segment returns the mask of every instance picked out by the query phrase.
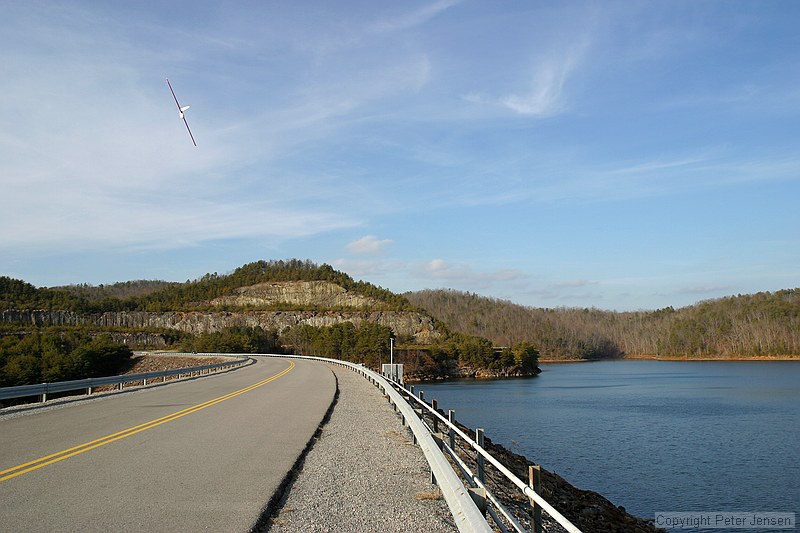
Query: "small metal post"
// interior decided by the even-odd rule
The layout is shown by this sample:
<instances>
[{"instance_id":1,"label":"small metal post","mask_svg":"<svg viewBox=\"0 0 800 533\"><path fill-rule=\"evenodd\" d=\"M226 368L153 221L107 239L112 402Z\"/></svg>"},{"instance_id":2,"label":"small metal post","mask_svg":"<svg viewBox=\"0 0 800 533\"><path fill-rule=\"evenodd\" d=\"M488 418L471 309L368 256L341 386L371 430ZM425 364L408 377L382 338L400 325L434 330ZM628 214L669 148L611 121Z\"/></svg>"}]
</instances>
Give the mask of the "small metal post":
<instances>
[{"instance_id":1,"label":"small metal post","mask_svg":"<svg viewBox=\"0 0 800 533\"><path fill-rule=\"evenodd\" d=\"M482 454L476 451L477 457L477 476L480 482L485 485L485 460ZM476 428L476 441L479 447L483 448L484 444L484 428Z\"/></svg>"},{"instance_id":2,"label":"small metal post","mask_svg":"<svg viewBox=\"0 0 800 533\"><path fill-rule=\"evenodd\" d=\"M455 433L453 428L449 428L449 445L452 450L455 450ZM455 425L455 410L448 410L448 419L451 424Z\"/></svg>"},{"instance_id":3,"label":"small metal post","mask_svg":"<svg viewBox=\"0 0 800 533\"><path fill-rule=\"evenodd\" d=\"M432 399L432 407L434 411L433 422L433 431L434 433L438 433L438 416L435 415L438 414L438 403L436 399Z\"/></svg>"},{"instance_id":4,"label":"small metal post","mask_svg":"<svg viewBox=\"0 0 800 533\"><path fill-rule=\"evenodd\" d=\"M420 412L419 414L420 418L424 420L424 414L425 410L424 405L424 391L419 391L419 392L418 396L421 403L420 408Z\"/></svg>"},{"instance_id":5,"label":"small metal post","mask_svg":"<svg viewBox=\"0 0 800 533\"><path fill-rule=\"evenodd\" d=\"M537 494L541 494L541 470L539 465L529 465L529 485ZM534 533L542 533L542 527L541 506L536 505L534 500L531 499L532 517L533 526L532 531Z\"/></svg>"}]
</instances>

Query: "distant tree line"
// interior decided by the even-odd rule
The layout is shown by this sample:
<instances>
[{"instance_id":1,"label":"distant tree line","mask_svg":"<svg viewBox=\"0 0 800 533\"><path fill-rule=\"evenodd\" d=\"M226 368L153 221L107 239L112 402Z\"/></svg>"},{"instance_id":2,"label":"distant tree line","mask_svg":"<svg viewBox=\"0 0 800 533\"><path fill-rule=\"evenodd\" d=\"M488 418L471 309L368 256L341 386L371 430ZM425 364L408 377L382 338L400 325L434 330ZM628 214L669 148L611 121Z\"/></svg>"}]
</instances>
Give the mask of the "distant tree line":
<instances>
[{"instance_id":1,"label":"distant tree line","mask_svg":"<svg viewBox=\"0 0 800 533\"><path fill-rule=\"evenodd\" d=\"M205 333L194 336L186 336L181 340L179 347L181 351L188 352L208 353L212 352L227 353L283 353L283 351L279 337L276 331L266 330L260 327L233 327L219 332Z\"/></svg>"},{"instance_id":2,"label":"distant tree line","mask_svg":"<svg viewBox=\"0 0 800 533\"><path fill-rule=\"evenodd\" d=\"M358 281L326 264L318 265L310 261L293 260L259 261L247 264L228 274L207 274L196 280L179 283L139 280L95 287L86 284L52 288L37 288L28 283L4 276L0 277L0 309L54 309L88 313L134 311L148 311L157 312L183 310L199 310L212 309L210 301L218 297L232 294L238 288L266 282L293 281L328 281L339 285L347 290L376 300L382 308L396 310L408 310L413 308L404 297L363 281Z\"/></svg>"},{"instance_id":3,"label":"distant tree line","mask_svg":"<svg viewBox=\"0 0 800 533\"><path fill-rule=\"evenodd\" d=\"M800 355L800 288L710 300L677 310L671 307L654 311L616 312L584 308L568 308L546 309L521 306L507 301L451 290L430 290L404 294L409 300L455 330L490 339L494 345L508 346L523 342L533 343L538 349L542 359L595 359L634 355L697 357L738 357Z\"/></svg>"},{"instance_id":4,"label":"distant tree line","mask_svg":"<svg viewBox=\"0 0 800 533\"><path fill-rule=\"evenodd\" d=\"M93 285L84 283L82 284L76 284L51 288L55 290L66 292L80 299L90 302L98 302L106 300L126 300L140 298L159 291L169 286L179 285L179 283L156 280L134 280L107 284Z\"/></svg>"},{"instance_id":5,"label":"distant tree line","mask_svg":"<svg viewBox=\"0 0 800 533\"><path fill-rule=\"evenodd\" d=\"M132 352L127 346L113 342L109 334L95 337L80 333L45 333L35 332L22 337L7 335L0 337L0 387L32 384L116 375L130 359Z\"/></svg>"},{"instance_id":6,"label":"distant tree line","mask_svg":"<svg viewBox=\"0 0 800 533\"><path fill-rule=\"evenodd\" d=\"M318 327L307 325L297 325L285 331L281 337L283 343L291 353L302 355L311 355L361 363L372 368L378 368L381 363L387 363L389 359L391 330L388 326L364 322L357 327L350 321L326 327Z\"/></svg>"},{"instance_id":7,"label":"distant tree line","mask_svg":"<svg viewBox=\"0 0 800 533\"><path fill-rule=\"evenodd\" d=\"M406 375L435 378L456 375L456 368L468 368L474 371L494 371L505 374L531 374L537 370L538 352L531 343L521 343L515 346L498 350L486 339L456 332L448 334L445 340L438 344L422 346L406 345L396 345L394 362L406 364ZM314 355L361 363L373 369L379 369L380 365L390 361L390 338L392 331L389 327L365 322L357 327L349 321L329 327L316 327L308 325L299 325L289 329L281 335L281 342L289 352L301 355Z\"/></svg>"},{"instance_id":8,"label":"distant tree line","mask_svg":"<svg viewBox=\"0 0 800 533\"><path fill-rule=\"evenodd\" d=\"M350 321L329 326L321 327L302 324L289 328L280 334L260 328L230 328L220 332L184 338L179 346L182 351L241 353L286 353L324 357L359 363L376 370L390 359L390 338L394 335L390 327L363 321L358 327ZM505 374L531 374L537 370L538 352L531 343L520 343L512 347L496 349L489 340L461 333L450 333L441 344L421 346L396 344L395 362L408 364L407 373L429 377L444 377L456 374L455 369L459 367L480 371L490 370Z\"/></svg>"}]
</instances>

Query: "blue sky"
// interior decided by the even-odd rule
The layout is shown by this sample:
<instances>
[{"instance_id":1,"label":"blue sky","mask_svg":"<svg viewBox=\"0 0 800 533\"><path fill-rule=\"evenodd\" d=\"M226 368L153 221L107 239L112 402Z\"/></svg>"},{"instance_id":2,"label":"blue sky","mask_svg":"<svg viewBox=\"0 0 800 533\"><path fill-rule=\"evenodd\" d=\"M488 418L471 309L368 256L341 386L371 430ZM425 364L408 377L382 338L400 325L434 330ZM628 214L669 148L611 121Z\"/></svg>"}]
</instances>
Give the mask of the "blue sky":
<instances>
[{"instance_id":1,"label":"blue sky","mask_svg":"<svg viewBox=\"0 0 800 533\"><path fill-rule=\"evenodd\" d=\"M2 2L0 29L0 273L43 286L149 279L185 281L261 259L311 259L397 292L427 288L454 288L539 307L572 306L630 310L689 305L702 299L800 286L800 3L789 1L552 2L479 0L295 2ZM199 146L193 147L164 80L173 84Z\"/></svg>"}]
</instances>

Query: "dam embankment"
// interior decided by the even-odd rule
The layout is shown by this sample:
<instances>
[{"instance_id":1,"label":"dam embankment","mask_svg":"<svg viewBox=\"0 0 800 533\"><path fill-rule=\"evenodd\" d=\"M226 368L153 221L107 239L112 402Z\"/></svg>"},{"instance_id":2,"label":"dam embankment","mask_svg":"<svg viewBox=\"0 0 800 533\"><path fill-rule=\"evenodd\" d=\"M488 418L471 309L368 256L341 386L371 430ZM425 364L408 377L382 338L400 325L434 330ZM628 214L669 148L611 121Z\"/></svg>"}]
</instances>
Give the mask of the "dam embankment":
<instances>
[{"instance_id":1,"label":"dam embankment","mask_svg":"<svg viewBox=\"0 0 800 533\"><path fill-rule=\"evenodd\" d=\"M280 504L275 508L268 526L270 531L289 533L313 530L354 532L367 531L457 531L446 504L430 481L430 470L419 448L413 444L410 432L376 387L347 368L331 366L339 381L339 398L331 414ZM650 533L660 531L645 520L630 514L596 492L578 489L558 475L542 469L544 497L584 532L602 531L625 533ZM492 490L526 527L530 527L528 499L507 479L492 468L487 468L487 480ZM527 458L512 452L486 438L485 448L522 479L526 479L528 466L534 463ZM543 518L545 531L556 532L564 530L545 514ZM474 434L474 430L458 424L467 434Z\"/></svg>"}]
</instances>

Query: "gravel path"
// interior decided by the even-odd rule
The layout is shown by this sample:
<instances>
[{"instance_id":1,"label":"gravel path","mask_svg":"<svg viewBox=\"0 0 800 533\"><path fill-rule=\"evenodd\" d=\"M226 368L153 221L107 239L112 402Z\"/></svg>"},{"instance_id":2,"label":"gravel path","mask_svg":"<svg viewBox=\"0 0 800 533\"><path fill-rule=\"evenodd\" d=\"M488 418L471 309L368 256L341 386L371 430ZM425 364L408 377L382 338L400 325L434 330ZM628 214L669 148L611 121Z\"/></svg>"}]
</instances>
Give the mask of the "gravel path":
<instances>
[{"instance_id":1,"label":"gravel path","mask_svg":"<svg viewBox=\"0 0 800 533\"><path fill-rule=\"evenodd\" d=\"M362 377L345 368L330 366L338 378L339 398L328 422L306 457L301 470L267 525L268 531L282 533L305 532L453 532L457 530L445 501L430 480L430 469L420 449L412 443L411 434L379 390Z\"/></svg>"}]
</instances>

